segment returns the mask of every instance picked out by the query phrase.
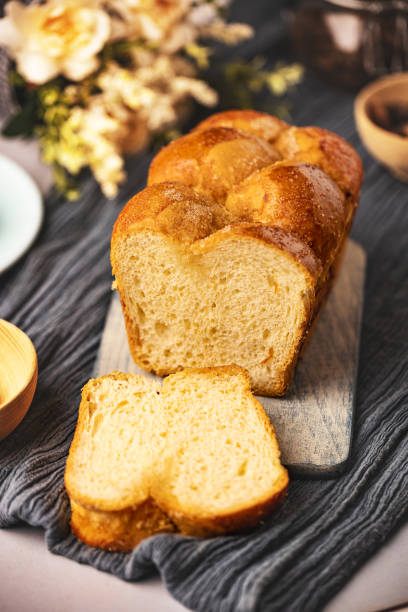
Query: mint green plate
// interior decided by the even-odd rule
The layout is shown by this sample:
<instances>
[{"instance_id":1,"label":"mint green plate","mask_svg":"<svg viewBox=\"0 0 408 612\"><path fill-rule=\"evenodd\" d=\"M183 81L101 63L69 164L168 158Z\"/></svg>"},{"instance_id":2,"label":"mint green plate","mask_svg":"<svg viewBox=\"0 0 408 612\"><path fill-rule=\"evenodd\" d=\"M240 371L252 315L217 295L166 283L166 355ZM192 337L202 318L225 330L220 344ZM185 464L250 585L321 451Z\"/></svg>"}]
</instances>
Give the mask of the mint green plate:
<instances>
[{"instance_id":1,"label":"mint green plate","mask_svg":"<svg viewBox=\"0 0 408 612\"><path fill-rule=\"evenodd\" d=\"M0 274L16 262L27 250L34 240L41 226L43 215L43 208L42 197L38 187L26 171L13 161L0 154Z\"/></svg>"}]
</instances>

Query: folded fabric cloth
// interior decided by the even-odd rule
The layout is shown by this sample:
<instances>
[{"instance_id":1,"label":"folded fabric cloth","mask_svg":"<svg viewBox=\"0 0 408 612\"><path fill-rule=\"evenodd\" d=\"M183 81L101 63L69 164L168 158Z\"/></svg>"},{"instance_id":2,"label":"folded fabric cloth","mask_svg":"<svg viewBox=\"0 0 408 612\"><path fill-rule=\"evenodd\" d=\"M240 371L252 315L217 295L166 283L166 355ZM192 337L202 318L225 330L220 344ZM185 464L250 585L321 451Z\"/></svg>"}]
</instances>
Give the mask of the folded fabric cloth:
<instances>
[{"instance_id":1,"label":"folded fabric cloth","mask_svg":"<svg viewBox=\"0 0 408 612\"><path fill-rule=\"evenodd\" d=\"M129 179L116 202L106 201L91 178L83 181L81 201L71 204L51 193L47 199L45 225L32 250L0 280L0 316L15 323L30 335L37 349L39 361L39 381L34 403L16 431L0 444L0 528L24 522L44 529L50 551L114 574L125 580L139 580L158 570L171 594L192 610L232 612L262 610L301 610L305 612L319 610L408 517L408 423L406 412L408 389L408 327L407 323L408 297L408 189L376 164L361 147L354 128L351 96L327 90L322 83L309 78L295 95L292 117L294 123L317 125L333 130L350 140L362 155L366 173L363 195L351 235L365 247L368 257L354 440L348 471L337 480L292 481L286 503L260 528L251 534L203 540L175 535L159 535L142 542L131 554L110 553L86 547L72 536L69 529L69 506L63 483L65 463L76 422L81 387L91 375L110 297L109 243L112 226L123 203L144 184L149 156L134 158L129 165Z\"/></svg>"}]
</instances>

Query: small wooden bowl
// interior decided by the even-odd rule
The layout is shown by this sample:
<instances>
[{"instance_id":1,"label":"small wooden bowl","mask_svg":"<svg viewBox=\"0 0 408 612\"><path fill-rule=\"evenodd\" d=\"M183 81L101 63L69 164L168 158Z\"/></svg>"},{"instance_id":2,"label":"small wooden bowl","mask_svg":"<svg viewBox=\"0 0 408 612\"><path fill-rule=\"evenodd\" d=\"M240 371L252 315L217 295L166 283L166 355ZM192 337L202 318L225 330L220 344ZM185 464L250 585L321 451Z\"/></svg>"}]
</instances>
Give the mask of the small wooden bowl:
<instances>
[{"instance_id":1,"label":"small wooden bowl","mask_svg":"<svg viewBox=\"0 0 408 612\"><path fill-rule=\"evenodd\" d=\"M26 334L17 327L0 318L0 440L9 435L22 420L31 404L37 383L38 372L37 357L35 349L31 341Z\"/></svg>"},{"instance_id":2,"label":"small wooden bowl","mask_svg":"<svg viewBox=\"0 0 408 612\"><path fill-rule=\"evenodd\" d=\"M396 177L403 181L408 182L408 137L401 136L378 126L369 116L369 106L374 102L380 102L386 105L406 102L408 98L408 71L391 75L381 78L364 87L358 95L355 101L354 111L356 124L361 138L368 151L381 163L385 165Z\"/></svg>"}]
</instances>

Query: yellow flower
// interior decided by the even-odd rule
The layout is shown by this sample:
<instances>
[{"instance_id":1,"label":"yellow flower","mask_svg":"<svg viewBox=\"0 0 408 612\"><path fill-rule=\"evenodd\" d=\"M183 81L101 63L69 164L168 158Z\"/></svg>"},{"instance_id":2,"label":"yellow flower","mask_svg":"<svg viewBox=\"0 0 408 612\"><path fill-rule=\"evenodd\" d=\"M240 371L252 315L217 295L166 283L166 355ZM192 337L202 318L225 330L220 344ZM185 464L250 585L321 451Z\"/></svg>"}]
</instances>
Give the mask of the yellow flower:
<instances>
[{"instance_id":1,"label":"yellow flower","mask_svg":"<svg viewBox=\"0 0 408 612\"><path fill-rule=\"evenodd\" d=\"M264 74L266 83L272 93L279 96L284 94L292 86L298 83L302 79L303 73L303 69L301 65L297 64L293 64L288 66L277 66L277 69L273 72L265 72Z\"/></svg>"},{"instance_id":2,"label":"yellow flower","mask_svg":"<svg viewBox=\"0 0 408 612\"><path fill-rule=\"evenodd\" d=\"M185 50L188 55L196 60L197 66L201 69L205 69L209 67L209 56L211 52L210 48L194 43L192 43L186 46Z\"/></svg>"},{"instance_id":3,"label":"yellow flower","mask_svg":"<svg viewBox=\"0 0 408 612\"><path fill-rule=\"evenodd\" d=\"M41 84L61 74L74 81L79 81L97 69L99 64L97 55L110 36L110 20L107 14L100 8L97 0L49 0L45 4L25 6L13 0L6 5L6 16L0 20L0 44L4 45L15 60L19 71L27 81L36 84Z\"/></svg>"},{"instance_id":4,"label":"yellow flower","mask_svg":"<svg viewBox=\"0 0 408 612\"><path fill-rule=\"evenodd\" d=\"M55 87L50 86L46 86L41 89L40 94L40 99L41 103L45 106L51 106L55 104L58 100L59 94L59 90Z\"/></svg>"},{"instance_id":5,"label":"yellow flower","mask_svg":"<svg viewBox=\"0 0 408 612\"><path fill-rule=\"evenodd\" d=\"M69 116L69 109L67 106L60 104L55 104L48 107L45 111L44 115L44 119L46 123L55 124L59 124Z\"/></svg>"}]
</instances>

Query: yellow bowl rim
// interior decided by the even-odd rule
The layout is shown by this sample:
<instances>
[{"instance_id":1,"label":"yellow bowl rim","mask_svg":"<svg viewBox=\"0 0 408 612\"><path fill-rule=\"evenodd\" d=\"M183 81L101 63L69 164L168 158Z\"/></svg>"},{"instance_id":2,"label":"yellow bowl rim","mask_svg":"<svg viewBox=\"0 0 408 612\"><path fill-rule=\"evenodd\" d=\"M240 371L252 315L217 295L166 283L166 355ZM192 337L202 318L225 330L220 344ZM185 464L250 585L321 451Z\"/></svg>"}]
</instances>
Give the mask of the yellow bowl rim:
<instances>
[{"instance_id":1,"label":"yellow bowl rim","mask_svg":"<svg viewBox=\"0 0 408 612\"><path fill-rule=\"evenodd\" d=\"M0 403L0 411L1 411L9 406L25 391L38 371L38 363L37 354L34 346L31 340L27 334L15 325L4 319L0 319L0 326L9 327L18 330L19 333L23 335L27 344L28 350L31 350L34 358L32 363L32 367L27 381L23 387L12 396L2 403Z\"/></svg>"}]
</instances>

